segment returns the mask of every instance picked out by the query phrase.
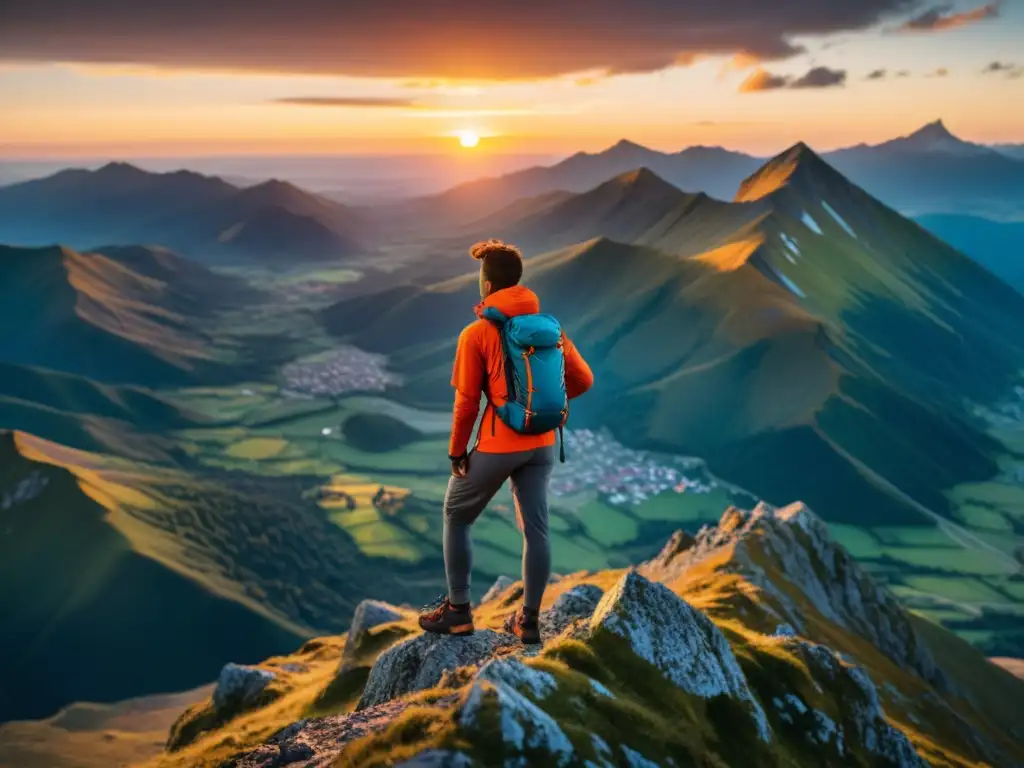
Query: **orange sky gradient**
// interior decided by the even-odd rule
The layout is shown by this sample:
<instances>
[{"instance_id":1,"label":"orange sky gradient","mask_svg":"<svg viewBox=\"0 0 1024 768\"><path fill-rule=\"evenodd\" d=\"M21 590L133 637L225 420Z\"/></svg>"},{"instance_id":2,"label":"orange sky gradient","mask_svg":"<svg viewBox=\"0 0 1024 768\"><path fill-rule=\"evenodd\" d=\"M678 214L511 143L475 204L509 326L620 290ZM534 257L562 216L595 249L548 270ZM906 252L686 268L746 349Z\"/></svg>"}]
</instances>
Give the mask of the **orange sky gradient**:
<instances>
[{"instance_id":1,"label":"orange sky gradient","mask_svg":"<svg viewBox=\"0 0 1024 768\"><path fill-rule=\"evenodd\" d=\"M27 61L0 61L0 157L18 158L308 154L565 154L601 150L623 137L666 152L697 144L713 144L764 156L802 139L821 151L862 142L880 142L941 117L958 136L984 143L1024 142L1024 54L1018 47L1024 32L1024 0L1010 0L995 14L970 3L933 18L924 13L903 23L930 27L921 34L904 33L890 23L848 33L790 38L804 52L767 58L723 51L682 57L684 64L645 67L636 50L627 54L637 72L617 74L594 70L546 74L528 79L430 78L411 70L408 77L265 71L230 65ZM843 74L834 87L789 88L814 67ZM761 66L765 81L779 84L772 90L745 92L740 87ZM478 148L460 148L458 134L472 130L482 137ZM474 62L445 61L445 70L481 71ZM544 62L543 68L558 68L560 62ZM588 51L572 54L587 62Z\"/></svg>"}]
</instances>

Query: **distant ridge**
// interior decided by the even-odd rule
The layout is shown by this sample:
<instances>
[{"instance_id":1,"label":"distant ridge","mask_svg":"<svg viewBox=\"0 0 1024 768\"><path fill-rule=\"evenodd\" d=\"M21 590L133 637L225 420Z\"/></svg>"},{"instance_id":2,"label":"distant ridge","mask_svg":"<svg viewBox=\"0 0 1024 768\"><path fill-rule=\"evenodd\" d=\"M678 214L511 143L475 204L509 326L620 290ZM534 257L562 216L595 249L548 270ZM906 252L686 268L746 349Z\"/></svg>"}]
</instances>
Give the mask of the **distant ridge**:
<instances>
[{"instance_id":1,"label":"distant ridge","mask_svg":"<svg viewBox=\"0 0 1024 768\"><path fill-rule=\"evenodd\" d=\"M111 163L93 171L70 169L45 178L0 188L0 241L42 245L61 241L83 250L101 243L156 243L202 259L334 259L362 251L368 231L358 216L344 206L300 189L289 183L276 180L241 189L220 179L188 171L153 174L126 163Z\"/></svg>"}]
</instances>

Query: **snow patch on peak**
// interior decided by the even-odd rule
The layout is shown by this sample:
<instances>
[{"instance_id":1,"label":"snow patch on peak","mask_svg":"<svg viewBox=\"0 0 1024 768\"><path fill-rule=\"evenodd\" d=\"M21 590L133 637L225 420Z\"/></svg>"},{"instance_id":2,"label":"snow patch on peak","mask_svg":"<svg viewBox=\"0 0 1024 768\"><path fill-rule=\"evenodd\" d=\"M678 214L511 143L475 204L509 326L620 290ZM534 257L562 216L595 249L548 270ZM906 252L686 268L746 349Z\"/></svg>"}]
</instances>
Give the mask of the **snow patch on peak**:
<instances>
[{"instance_id":1,"label":"snow patch on peak","mask_svg":"<svg viewBox=\"0 0 1024 768\"><path fill-rule=\"evenodd\" d=\"M807 211L803 211L801 217L802 223L817 234L822 235L823 233L820 227Z\"/></svg>"},{"instance_id":2,"label":"snow patch on peak","mask_svg":"<svg viewBox=\"0 0 1024 768\"><path fill-rule=\"evenodd\" d=\"M787 276L779 271L778 274L780 280L787 289L800 298L806 298L805 292L794 282Z\"/></svg>"},{"instance_id":3,"label":"snow patch on peak","mask_svg":"<svg viewBox=\"0 0 1024 768\"><path fill-rule=\"evenodd\" d=\"M822 204L825 209L850 236L856 239L858 238L857 234L852 228L826 200L821 200Z\"/></svg>"}]
</instances>

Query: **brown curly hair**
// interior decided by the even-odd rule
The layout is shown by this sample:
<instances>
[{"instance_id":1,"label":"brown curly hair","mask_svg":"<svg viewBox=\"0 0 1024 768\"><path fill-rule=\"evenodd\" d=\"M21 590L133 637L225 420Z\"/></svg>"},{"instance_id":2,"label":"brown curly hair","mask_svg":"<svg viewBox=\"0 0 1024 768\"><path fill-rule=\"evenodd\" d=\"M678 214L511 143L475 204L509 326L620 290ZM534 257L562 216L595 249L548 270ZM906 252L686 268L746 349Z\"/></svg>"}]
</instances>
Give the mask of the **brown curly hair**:
<instances>
[{"instance_id":1,"label":"brown curly hair","mask_svg":"<svg viewBox=\"0 0 1024 768\"><path fill-rule=\"evenodd\" d=\"M518 285L523 273L523 259L521 251L514 245L505 243L497 239L491 239L474 244L469 251L470 255L481 262L481 269L482 281L490 281L493 291Z\"/></svg>"}]
</instances>

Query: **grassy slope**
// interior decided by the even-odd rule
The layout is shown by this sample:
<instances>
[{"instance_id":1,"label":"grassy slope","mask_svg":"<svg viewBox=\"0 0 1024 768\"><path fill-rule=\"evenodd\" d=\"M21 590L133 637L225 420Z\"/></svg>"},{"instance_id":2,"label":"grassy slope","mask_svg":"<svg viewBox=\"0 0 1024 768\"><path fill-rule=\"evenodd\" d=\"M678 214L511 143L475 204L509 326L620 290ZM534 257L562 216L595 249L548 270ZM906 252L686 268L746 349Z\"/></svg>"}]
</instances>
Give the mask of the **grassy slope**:
<instances>
[{"instance_id":1,"label":"grassy slope","mask_svg":"<svg viewBox=\"0 0 1024 768\"><path fill-rule=\"evenodd\" d=\"M253 660L273 649L287 649L303 636L300 631L214 591L143 554L123 529L132 525L109 494L121 493L127 502L143 508L147 502L136 488L88 480L89 470L80 469L81 475L43 461L32 441L6 432L2 438L3 466L0 487L9 492L28 477L42 477L48 483L38 496L4 510L6 532L0 564L0 603L4 617L0 645L10 650L3 657L4 694L0 697L0 718L43 716L74 700L113 701L143 691L178 689L208 681L225 658L241 654ZM66 649L75 647L102 649L102 653L89 653L88 663Z\"/></svg>"},{"instance_id":2,"label":"grassy slope","mask_svg":"<svg viewBox=\"0 0 1024 768\"><path fill-rule=\"evenodd\" d=\"M0 729L0 768L52 768L56 765L66 768L107 768L112 765L137 765L161 753L165 747L169 730L183 709L209 696L212 686L204 686L183 693L153 696L128 700L109 705L86 703L72 704L47 720L7 722Z\"/></svg>"},{"instance_id":3,"label":"grassy slope","mask_svg":"<svg viewBox=\"0 0 1024 768\"><path fill-rule=\"evenodd\" d=\"M208 314L210 297L193 274L168 283L168 269L159 262L168 256L156 250L145 256L128 248L124 260L99 254L85 254L59 247L36 249L0 247L0 274L4 288L0 289L0 317L6 327L19 329L0 340L0 347L5 361L66 371L105 381L171 385L184 383L210 369L220 353L201 328L200 318ZM212 287L219 281L207 272Z\"/></svg>"}]
</instances>

